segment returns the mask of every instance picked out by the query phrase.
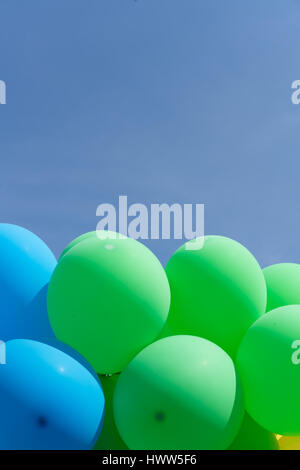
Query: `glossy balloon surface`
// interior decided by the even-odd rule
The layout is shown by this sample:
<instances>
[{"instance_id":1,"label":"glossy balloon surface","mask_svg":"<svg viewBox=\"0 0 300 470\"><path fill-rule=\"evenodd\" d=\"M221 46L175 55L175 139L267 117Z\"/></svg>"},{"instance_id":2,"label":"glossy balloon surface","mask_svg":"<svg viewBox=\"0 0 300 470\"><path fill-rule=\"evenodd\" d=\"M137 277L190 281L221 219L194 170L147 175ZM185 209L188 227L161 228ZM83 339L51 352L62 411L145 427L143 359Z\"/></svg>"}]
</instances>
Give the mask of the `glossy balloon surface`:
<instances>
[{"instance_id":1,"label":"glossy balloon surface","mask_svg":"<svg viewBox=\"0 0 300 470\"><path fill-rule=\"evenodd\" d=\"M174 334L189 334L206 338L217 344L233 357L243 336L251 324L265 312L266 300L266 289L264 277L260 267L251 253L239 243L228 238L217 236L206 236L202 249L193 249L195 242L189 242L182 246L170 259L166 268L171 290L171 306L167 324L165 328L165 335Z\"/></svg>"},{"instance_id":2,"label":"glossy balloon surface","mask_svg":"<svg viewBox=\"0 0 300 470\"><path fill-rule=\"evenodd\" d=\"M292 263L280 263L282 264L277 264L266 267L263 271L265 277L267 289L267 304L266 311L269 311L279 307L287 305L300 304L300 265Z\"/></svg>"},{"instance_id":3,"label":"glossy balloon surface","mask_svg":"<svg viewBox=\"0 0 300 470\"><path fill-rule=\"evenodd\" d=\"M119 373L111 376L100 376L99 378L101 383L105 398L105 413L103 427L101 433L97 442L94 448L96 450L128 450L128 448L120 436L116 426L113 411L113 398L115 387L119 377Z\"/></svg>"},{"instance_id":4,"label":"glossy balloon surface","mask_svg":"<svg viewBox=\"0 0 300 470\"><path fill-rule=\"evenodd\" d=\"M279 448L278 442L275 435L264 429L249 416L246 412L240 429L234 441L231 445L229 449L232 450L278 450Z\"/></svg>"},{"instance_id":5,"label":"glossy balloon surface","mask_svg":"<svg viewBox=\"0 0 300 470\"><path fill-rule=\"evenodd\" d=\"M55 337L49 323L47 311L47 290L49 281L57 262L52 252L42 240L34 234L19 226L1 223L0 228L0 338L5 341L16 338L27 338L41 340L47 340Z\"/></svg>"},{"instance_id":6,"label":"glossy balloon surface","mask_svg":"<svg viewBox=\"0 0 300 470\"><path fill-rule=\"evenodd\" d=\"M204 339L191 336L174 336L159 340L146 348L135 357L121 374L114 393L114 413L116 425L122 438L130 449L178 450L183 449L225 449L231 444L237 433L243 417L243 408L241 388L232 360L224 351L214 344Z\"/></svg>"},{"instance_id":7,"label":"glossy balloon surface","mask_svg":"<svg viewBox=\"0 0 300 470\"><path fill-rule=\"evenodd\" d=\"M266 429L274 433L282 435L300 435L300 407L298 406L300 385L300 305L293 305L278 308L269 312L254 323L247 332L241 343L238 353L236 362L243 386L246 409L253 419Z\"/></svg>"},{"instance_id":8,"label":"glossy balloon surface","mask_svg":"<svg viewBox=\"0 0 300 470\"><path fill-rule=\"evenodd\" d=\"M71 247L66 249L59 262L50 282L48 294L48 308L50 321L57 338L78 350L93 366L99 374L109 374L121 371L130 360L144 347L155 340L165 324L169 310L170 294L168 281L160 262L149 249L135 240L109 232L105 232L105 238L100 238L96 232L71 243Z\"/></svg>"},{"instance_id":9,"label":"glossy balloon surface","mask_svg":"<svg viewBox=\"0 0 300 470\"><path fill-rule=\"evenodd\" d=\"M54 449L88 449L92 448L99 434L102 425L104 408L104 398L100 383L85 367L66 354L48 345L29 340L10 340L5 345L6 364L0 365L0 449L7 449L41 450Z\"/></svg>"}]
</instances>

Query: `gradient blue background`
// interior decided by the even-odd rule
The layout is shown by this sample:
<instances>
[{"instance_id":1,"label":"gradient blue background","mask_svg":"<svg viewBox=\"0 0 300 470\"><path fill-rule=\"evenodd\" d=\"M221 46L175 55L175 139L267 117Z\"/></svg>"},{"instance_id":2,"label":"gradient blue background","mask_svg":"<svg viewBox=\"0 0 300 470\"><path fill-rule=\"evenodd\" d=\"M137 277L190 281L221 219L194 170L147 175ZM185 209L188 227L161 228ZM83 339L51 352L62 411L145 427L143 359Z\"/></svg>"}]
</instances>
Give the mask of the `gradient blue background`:
<instances>
[{"instance_id":1,"label":"gradient blue background","mask_svg":"<svg viewBox=\"0 0 300 470\"><path fill-rule=\"evenodd\" d=\"M245 244L263 265L284 261L300 261L299 187L300 153L300 107L291 103L291 83L300 77L300 2L295 0L83 0L0 0L0 78L7 82L7 106L0 105L0 221L22 225L40 235L58 255L69 241L85 231L93 230L97 224L96 207L102 202L116 203L118 195L127 193L130 203L206 203L206 233L230 236ZM180 241L157 241L148 243L164 263Z\"/></svg>"}]
</instances>

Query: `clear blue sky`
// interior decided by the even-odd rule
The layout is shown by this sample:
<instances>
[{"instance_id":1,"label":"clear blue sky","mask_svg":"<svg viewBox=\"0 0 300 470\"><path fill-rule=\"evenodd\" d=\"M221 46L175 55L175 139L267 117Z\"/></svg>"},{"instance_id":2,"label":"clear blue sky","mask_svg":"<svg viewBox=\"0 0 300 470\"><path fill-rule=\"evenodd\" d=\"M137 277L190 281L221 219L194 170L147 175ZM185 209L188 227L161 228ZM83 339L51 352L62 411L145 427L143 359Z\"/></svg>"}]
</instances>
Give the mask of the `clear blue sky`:
<instances>
[{"instance_id":1,"label":"clear blue sky","mask_svg":"<svg viewBox=\"0 0 300 470\"><path fill-rule=\"evenodd\" d=\"M119 194L127 194L131 203L206 203L206 233L230 236L245 244L263 265L284 261L300 262L300 107L291 104L291 82L300 78L300 2L295 0L71 0L0 0L1 21L0 36L0 78L7 82L7 105L0 105L0 221L23 225L40 235L58 255L67 243L77 235L96 228L96 206L103 202L115 203ZM164 264L179 242L159 241L148 243Z\"/></svg>"}]
</instances>

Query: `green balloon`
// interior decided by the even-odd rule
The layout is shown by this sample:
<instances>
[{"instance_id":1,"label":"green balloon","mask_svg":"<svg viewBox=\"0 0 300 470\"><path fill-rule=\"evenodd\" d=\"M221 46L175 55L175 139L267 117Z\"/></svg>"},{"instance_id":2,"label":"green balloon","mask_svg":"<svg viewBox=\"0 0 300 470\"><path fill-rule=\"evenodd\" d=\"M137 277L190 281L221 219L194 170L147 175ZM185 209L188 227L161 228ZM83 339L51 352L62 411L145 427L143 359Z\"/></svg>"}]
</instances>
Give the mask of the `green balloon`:
<instances>
[{"instance_id":1,"label":"green balloon","mask_svg":"<svg viewBox=\"0 0 300 470\"><path fill-rule=\"evenodd\" d=\"M105 398L105 408L104 421L100 436L93 450L128 450L128 448L122 440L120 436L116 427L114 418L113 413L113 396L115 387L119 377L119 373L111 376L99 376Z\"/></svg>"},{"instance_id":2,"label":"green balloon","mask_svg":"<svg viewBox=\"0 0 300 470\"><path fill-rule=\"evenodd\" d=\"M245 413L243 421L241 427L237 436L234 441L231 445L229 449L232 450L278 450L279 448L278 442L274 434L264 429L258 424L246 413Z\"/></svg>"},{"instance_id":3,"label":"green balloon","mask_svg":"<svg viewBox=\"0 0 300 470\"><path fill-rule=\"evenodd\" d=\"M166 270L171 289L171 306L168 320L163 334L166 336L170 334L190 334L206 338L217 344L233 357L244 334L252 323L265 312L266 300L266 289L264 277L261 269L256 260L248 250L236 241L220 236L206 236L202 249L192 249L197 246L191 241L182 246L169 260Z\"/></svg>"},{"instance_id":4,"label":"green balloon","mask_svg":"<svg viewBox=\"0 0 300 470\"><path fill-rule=\"evenodd\" d=\"M269 311L279 307L287 305L300 304L300 265L293 263L282 263L269 266L263 270L267 287L267 306L266 311Z\"/></svg>"},{"instance_id":5,"label":"green balloon","mask_svg":"<svg viewBox=\"0 0 300 470\"><path fill-rule=\"evenodd\" d=\"M285 435L300 435L300 412L299 401L300 379L300 306L293 305L278 308L263 316L252 325L241 342L237 357L237 365L243 385L246 409L252 418L264 428L276 434Z\"/></svg>"},{"instance_id":6,"label":"green balloon","mask_svg":"<svg viewBox=\"0 0 300 470\"><path fill-rule=\"evenodd\" d=\"M91 238L95 238L95 236L98 232L99 233L100 237L98 238L101 238L101 231L99 232L92 231L83 234L76 238L68 244L68 246L64 249L59 258L60 261L64 255L72 248L76 245L85 240ZM110 231L107 232L109 238L109 236L114 236L114 232L108 232Z\"/></svg>"},{"instance_id":7,"label":"green balloon","mask_svg":"<svg viewBox=\"0 0 300 470\"><path fill-rule=\"evenodd\" d=\"M157 338L167 319L170 301L170 292L167 277L159 261L149 249L135 240L110 232L93 232L77 239L66 249L61 257L50 281L48 292L48 309L50 322L57 337L77 350L91 363L96 371L101 374L111 374L121 371L130 360L143 348Z\"/></svg>"},{"instance_id":8,"label":"green balloon","mask_svg":"<svg viewBox=\"0 0 300 470\"><path fill-rule=\"evenodd\" d=\"M159 340L146 348L133 359L121 374L115 389L114 400L114 413L116 425L123 440L131 450L177 450L226 449L236 436L243 417L243 406L241 388L232 359L221 348L207 340L191 336L174 336Z\"/></svg>"}]
</instances>

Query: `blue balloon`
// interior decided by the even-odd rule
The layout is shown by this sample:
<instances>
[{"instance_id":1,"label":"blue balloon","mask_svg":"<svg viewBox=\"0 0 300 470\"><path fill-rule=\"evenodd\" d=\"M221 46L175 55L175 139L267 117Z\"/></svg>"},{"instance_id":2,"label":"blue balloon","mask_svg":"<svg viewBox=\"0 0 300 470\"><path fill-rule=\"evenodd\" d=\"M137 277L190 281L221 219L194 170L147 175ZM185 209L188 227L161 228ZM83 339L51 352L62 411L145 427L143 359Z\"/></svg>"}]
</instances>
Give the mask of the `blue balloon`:
<instances>
[{"instance_id":1,"label":"blue balloon","mask_svg":"<svg viewBox=\"0 0 300 470\"><path fill-rule=\"evenodd\" d=\"M85 450L93 448L98 437L103 423L104 405L104 397L100 383L89 371L74 359L63 352L45 344L31 340L12 340L0 345L2 352L0 356L0 449L13 450Z\"/></svg>"},{"instance_id":2,"label":"blue balloon","mask_svg":"<svg viewBox=\"0 0 300 470\"><path fill-rule=\"evenodd\" d=\"M78 362L90 372L96 379L101 385L101 381L100 381L97 373L93 367L84 356L83 356L76 350L70 346L63 342L57 339L53 340L49 340L45 342L48 345L63 352L74 359Z\"/></svg>"},{"instance_id":3,"label":"blue balloon","mask_svg":"<svg viewBox=\"0 0 300 470\"><path fill-rule=\"evenodd\" d=\"M5 341L16 338L28 338L42 341L55 338L48 319L46 299L48 284L57 262L52 252L40 238L26 229L15 225L5 224L0 224L0 339Z\"/></svg>"}]
</instances>

